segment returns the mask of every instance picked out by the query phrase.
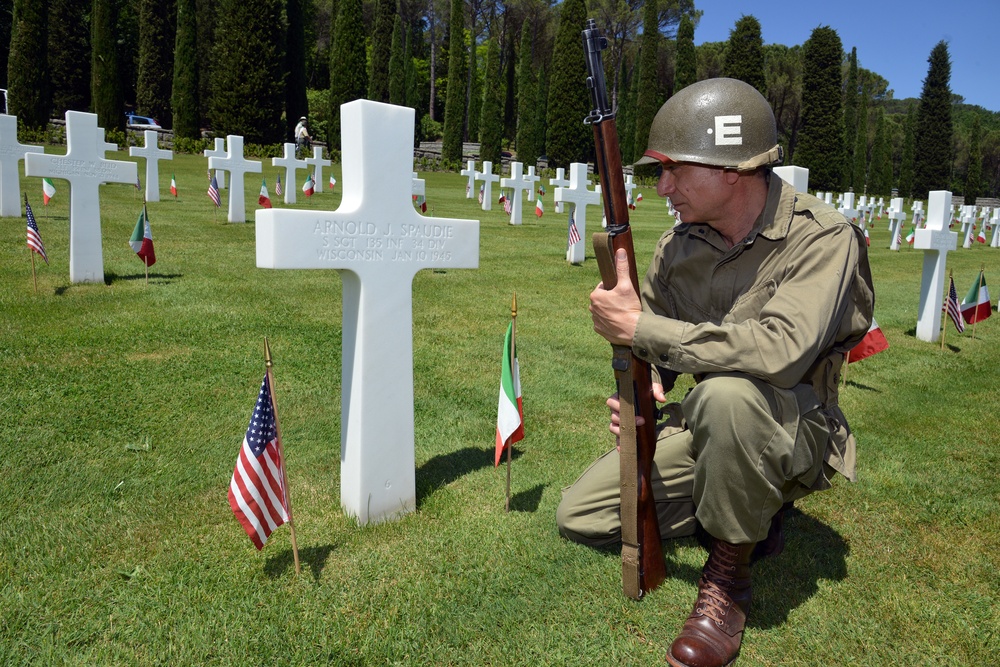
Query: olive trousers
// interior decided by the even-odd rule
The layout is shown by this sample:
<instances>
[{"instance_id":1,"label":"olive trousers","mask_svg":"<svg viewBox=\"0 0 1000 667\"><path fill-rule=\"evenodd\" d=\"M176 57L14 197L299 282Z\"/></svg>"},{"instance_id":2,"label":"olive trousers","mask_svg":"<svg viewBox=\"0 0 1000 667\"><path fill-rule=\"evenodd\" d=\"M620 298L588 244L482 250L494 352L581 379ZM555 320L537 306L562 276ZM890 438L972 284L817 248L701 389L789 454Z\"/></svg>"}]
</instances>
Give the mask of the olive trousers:
<instances>
[{"instance_id":1,"label":"olive trousers","mask_svg":"<svg viewBox=\"0 0 1000 667\"><path fill-rule=\"evenodd\" d=\"M743 373L710 373L690 391L680 404L669 404L663 409L668 419L658 426L658 437L652 473L652 484L662 539L694 534L696 520L715 538L739 545L765 539L773 516L784 503L806 496L814 488L827 487L824 459L830 432L817 397L809 384L782 390ZM592 546L611 544L621 540L620 503L620 459L616 448L595 461L563 494L557 513L557 524L563 537Z\"/></svg>"}]
</instances>

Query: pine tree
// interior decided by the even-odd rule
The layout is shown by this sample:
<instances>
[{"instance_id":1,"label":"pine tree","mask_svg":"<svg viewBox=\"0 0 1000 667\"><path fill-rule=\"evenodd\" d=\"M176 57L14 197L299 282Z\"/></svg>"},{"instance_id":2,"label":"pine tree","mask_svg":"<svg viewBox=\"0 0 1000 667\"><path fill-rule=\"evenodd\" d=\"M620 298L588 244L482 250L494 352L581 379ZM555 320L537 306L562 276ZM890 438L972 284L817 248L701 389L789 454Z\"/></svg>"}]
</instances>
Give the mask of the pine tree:
<instances>
[{"instance_id":1,"label":"pine tree","mask_svg":"<svg viewBox=\"0 0 1000 667\"><path fill-rule=\"evenodd\" d=\"M586 7L583 0L564 0L561 5L550 74L547 120L549 166L568 168L571 162L586 162L593 153L593 131L581 122L590 112L590 99L584 86L586 79L586 67L581 32L587 17Z\"/></svg>"},{"instance_id":2,"label":"pine tree","mask_svg":"<svg viewBox=\"0 0 1000 667\"><path fill-rule=\"evenodd\" d=\"M137 108L140 112L158 119L163 127L172 127L171 110L171 94L175 39L172 4L161 0L142 0L139 9L139 59L136 95Z\"/></svg>"},{"instance_id":3,"label":"pine tree","mask_svg":"<svg viewBox=\"0 0 1000 667\"><path fill-rule=\"evenodd\" d=\"M883 108L879 107L876 114L875 137L869 167L868 191L870 194L889 195L892 187L892 143L890 128Z\"/></svg>"},{"instance_id":4,"label":"pine tree","mask_svg":"<svg viewBox=\"0 0 1000 667\"><path fill-rule=\"evenodd\" d=\"M480 160L485 161L490 161L496 166L501 165L501 145L503 138L502 108L503 104L502 79L502 73L500 65L500 50L495 38L490 38L487 43L487 53L484 65L484 72L483 101L481 111L480 134Z\"/></svg>"},{"instance_id":5,"label":"pine tree","mask_svg":"<svg viewBox=\"0 0 1000 667\"><path fill-rule=\"evenodd\" d=\"M844 139L841 85L841 66L844 58L841 41L836 31L826 25L814 29L804 46L802 109L802 125L795 154L795 163L810 170L810 187L825 191L841 188L844 166Z\"/></svg>"},{"instance_id":6,"label":"pine tree","mask_svg":"<svg viewBox=\"0 0 1000 667\"><path fill-rule=\"evenodd\" d=\"M639 66L635 118L635 128L633 141L634 151L632 162L640 158L647 148L650 129L653 119L661 104L661 96L657 87L657 72L658 54L660 39L657 0L647 0L643 14L643 33L639 39Z\"/></svg>"},{"instance_id":7,"label":"pine tree","mask_svg":"<svg viewBox=\"0 0 1000 667\"><path fill-rule=\"evenodd\" d=\"M846 191L849 187L853 187L854 183L855 148L857 143L858 125L858 107L861 95L859 84L859 77L856 47L853 47L849 60L848 76L844 94L844 140L845 164L850 165L850 169L845 169L842 189Z\"/></svg>"},{"instance_id":8,"label":"pine tree","mask_svg":"<svg viewBox=\"0 0 1000 667\"><path fill-rule=\"evenodd\" d=\"M725 52L725 59L723 69L724 76L741 80L753 86L765 96L767 92L764 65L764 53L760 22L754 17L750 15L744 15L739 19L731 32Z\"/></svg>"},{"instance_id":9,"label":"pine tree","mask_svg":"<svg viewBox=\"0 0 1000 667\"><path fill-rule=\"evenodd\" d=\"M338 0L338 13L331 51L330 68L330 121L327 127L327 143L332 148L339 148L341 143L341 120L340 109L341 105L354 100L364 98L367 92L367 74L364 26L361 0Z\"/></svg>"},{"instance_id":10,"label":"pine tree","mask_svg":"<svg viewBox=\"0 0 1000 667\"><path fill-rule=\"evenodd\" d=\"M913 194L914 198L925 198L930 190L949 189L951 181L953 125L952 127L950 79L951 65L946 42L942 40L933 49L928 59L929 65L928 75L925 79L918 109L915 137L916 145L920 147L914 158L914 171Z\"/></svg>"},{"instance_id":11,"label":"pine tree","mask_svg":"<svg viewBox=\"0 0 1000 667\"><path fill-rule=\"evenodd\" d=\"M213 128L217 133L242 135L247 143L273 144L282 142L286 130L283 115L285 104L285 41L286 29L283 16L284 0L258 0L251 4L243 0L222 0L219 4L218 22L215 29L214 60L221 65L212 70L212 95L209 105Z\"/></svg>"},{"instance_id":12,"label":"pine tree","mask_svg":"<svg viewBox=\"0 0 1000 667\"><path fill-rule=\"evenodd\" d=\"M172 118L175 137L194 139L200 138L200 125L199 68L197 60L197 7L196 0L178 0L172 96Z\"/></svg>"},{"instance_id":13,"label":"pine tree","mask_svg":"<svg viewBox=\"0 0 1000 667\"><path fill-rule=\"evenodd\" d=\"M467 121L468 125L467 136L471 142L478 137L481 117L482 95L482 74L480 70L478 53L476 49L474 31L469 31L470 42L469 47L469 88Z\"/></svg>"},{"instance_id":14,"label":"pine tree","mask_svg":"<svg viewBox=\"0 0 1000 667\"><path fill-rule=\"evenodd\" d=\"M463 144L465 128L466 58L466 44L464 26L464 0L452 0L451 4L449 50L449 60L442 148L442 158L444 162L459 163L463 155Z\"/></svg>"},{"instance_id":15,"label":"pine tree","mask_svg":"<svg viewBox=\"0 0 1000 667\"><path fill-rule=\"evenodd\" d=\"M49 0L48 60L52 93L52 113L54 117L63 118L67 109L84 111L90 109L90 55L91 51L88 14L89 6L77 0Z\"/></svg>"},{"instance_id":16,"label":"pine tree","mask_svg":"<svg viewBox=\"0 0 1000 667\"><path fill-rule=\"evenodd\" d=\"M917 105L911 104L908 109L906 118L904 122L904 136L900 167L898 191L901 197L913 197L915 148L916 144L915 138L917 119Z\"/></svg>"},{"instance_id":17,"label":"pine tree","mask_svg":"<svg viewBox=\"0 0 1000 667\"><path fill-rule=\"evenodd\" d=\"M544 114L544 110L547 109L548 95L548 71L543 65L539 69L537 77L535 104L536 113L535 132L535 140L536 151L542 155L547 155L545 151L547 134Z\"/></svg>"},{"instance_id":18,"label":"pine tree","mask_svg":"<svg viewBox=\"0 0 1000 667\"><path fill-rule=\"evenodd\" d=\"M47 3L43 0L15 0L13 7L12 23L8 69L9 114L16 115L20 123L30 128L41 129L47 125L50 107L47 78L48 68L47 52L48 48L48 34Z\"/></svg>"},{"instance_id":19,"label":"pine tree","mask_svg":"<svg viewBox=\"0 0 1000 667\"><path fill-rule=\"evenodd\" d=\"M404 30L401 17L397 14L394 19L390 57L388 68L389 84L389 103L396 105L405 105L406 99L404 50L403 42L404 38Z\"/></svg>"},{"instance_id":20,"label":"pine tree","mask_svg":"<svg viewBox=\"0 0 1000 667\"><path fill-rule=\"evenodd\" d=\"M532 31L529 18L525 20L522 26L518 65L518 118L516 138L516 145L518 160L528 166L536 164L539 153L535 144L536 132L536 85L532 52Z\"/></svg>"},{"instance_id":21,"label":"pine tree","mask_svg":"<svg viewBox=\"0 0 1000 667\"><path fill-rule=\"evenodd\" d=\"M622 155L624 163L633 163L636 155L635 144L635 134L636 116L635 112L639 77L639 65L636 65L631 77L622 77L621 82L627 86L627 94L619 105L618 125Z\"/></svg>"},{"instance_id":22,"label":"pine tree","mask_svg":"<svg viewBox=\"0 0 1000 667\"><path fill-rule=\"evenodd\" d=\"M393 24L396 13L396 0L376 0L374 28L371 38L371 56L369 64L368 92L367 98L374 101L383 102L389 102L389 65L391 58Z\"/></svg>"},{"instance_id":23,"label":"pine tree","mask_svg":"<svg viewBox=\"0 0 1000 667\"><path fill-rule=\"evenodd\" d=\"M209 107L212 94L212 71L214 67L214 50L216 17L218 13L218 0L195 0L197 9L197 34L196 45L198 56L197 63L199 88L198 92L200 124L209 126Z\"/></svg>"},{"instance_id":24,"label":"pine tree","mask_svg":"<svg viewBox=\"0 0 1000 667\"><path fill-rule=\"evenodd\" d=\"M694 43L694 24L689 15L685 14L681 17L677 35L677 39L674 84L674 93L697 81L697 55Z\"/></svg>"},{"instance_id":25,"label":"pine tree","mask_svg":"<svg viewBox=\"0 0 1000 667\"><path fill-rule=\"evenodd\" d=\"M982 149L982 130L980 118L978 114L973 117L972 127L970 127L968 167L963 194L966 205L974 205L982 192L982 164L983 160Z\"/></svg>"},{"instance_id":26,"label":"pine tree","mask_svg":"<svg viewBox=\"0 0 1000 667\"><path fill-rule=\"evenodd\" d=\"M862 83L858 108L857 129L853 151L853 158L851 170L852 176L850 186L856 194L866 192L867 167L868 107L867 101L868 96Z\"/></svg>"},{"instance_id":27,"label":"pine tree","mask_svg":"<svg viewBox=\"0 0 1000 667\"><path fill-rule=\"evenodd\" d=\"M294 139L294 128L301 117L307 117L309 113L307 94L305 14L308 0L286 0L286 13L287 21L285 67L286 74L285 85L285 139Z\"/></svg>"},{"instance_id":28,"label":"pine tree","mask_svg":"<svg viewBox=\"0 0 1000 667\"><path fill-rule=\"evenodd\" d=\"M123 130L125 125L124 110L124 96L122 86L122 73L119 68L119 61L117 49L116 9L114 0L94 0L91 16L92 39L91 93L93 109L98 118L98 125L108 130Z\"/></svg>"}]
</instances>

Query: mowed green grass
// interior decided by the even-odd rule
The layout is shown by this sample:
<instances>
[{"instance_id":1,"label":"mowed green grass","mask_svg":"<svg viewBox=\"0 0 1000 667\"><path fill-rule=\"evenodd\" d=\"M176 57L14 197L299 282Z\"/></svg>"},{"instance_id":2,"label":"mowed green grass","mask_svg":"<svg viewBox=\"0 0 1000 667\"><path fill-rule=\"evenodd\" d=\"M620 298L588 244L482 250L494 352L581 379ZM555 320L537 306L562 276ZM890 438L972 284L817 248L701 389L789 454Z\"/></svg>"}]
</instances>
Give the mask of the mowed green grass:
<instances>
[{"instance_id":1,"label":"mowed green grass","mask_svg":"<svg viewBox=\"0 0 1000 667\"><path fill-rule=\"evenodd\" d=\"M599 278L591 251L582 267L565 263L566 216L556 214L550 186L541 220L526 201L523 226L511 227L500 209L482 213L457 174L425 173L429 216L481 219L479 269L422 271L412 281L417 511L397 522L360 527L340 511L341 285L337 271L257 270L253 218L260 178L245 178L249 224L229 224L206 196L205 158L178 154L161 165L161 201L148 204L157 260L146 283L143 265L127 245L142 203L131 185L101 187L106 284L70 284L68 275L68 183L56 180L56 199L42 207L40 179L23 177L51 264L37 262L38 292L34 293L23 218L0 219L0 350L5 366L0 390L0 663L51 665L315 665L657 665L690 609L705 552L691 539L665 543L669 579L640 603L622 597L618 552L586 548L560 539L553 521L561 490L611 444L604 400L612 390L609 348L591 329L586 299ZM754 570L755 599L739 665L989 665L1000 655L1000 536L998 316L961 335L949 329L944 348L914 338L923 253L908 248L890 253L886 219L871 228L877 316L891 349L850 367L841 401L859 440L859 481L805 499L789 519L787 550ZM230 511L225 493L261 379L264 336L270 340L303 574L295 577L288 526L279 528L261 553L254 549ZM515 290L527 436L516 448L512 473L512 512L504 512L505 469L492 466L501 348ZM640 265L645 266L668 219L662 201L647 187L633 218ZM1000 284L1000 250L979 246L948 254L962 296L984 264L989 285ZM383 385L385 419L397 416L403 389L392 376L365 379ZM335 209L344 177L336 164L337 192L299 198L296 208ZM267 160L264 168L273 201L276 171ZM181 191L176 201L167 191L172 172Z\"/></svg>"}]
</instances>

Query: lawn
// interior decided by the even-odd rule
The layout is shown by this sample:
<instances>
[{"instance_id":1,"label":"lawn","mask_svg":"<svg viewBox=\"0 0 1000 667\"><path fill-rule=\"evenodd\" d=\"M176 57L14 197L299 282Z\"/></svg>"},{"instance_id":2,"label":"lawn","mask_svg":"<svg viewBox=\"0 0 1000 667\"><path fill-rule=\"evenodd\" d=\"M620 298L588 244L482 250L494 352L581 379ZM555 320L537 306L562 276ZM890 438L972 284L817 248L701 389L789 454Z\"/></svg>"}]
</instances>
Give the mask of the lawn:
<instances>
[{"instance_id":1,"label":"lawn","mask_svg":"<svg viewBox=\"0 0 1000 667\"><path fill-rule=\"evenodd\" d=\"M526 203L523 226L509 226L499 206L482 213L457 174L425 173L429 216L481 219L479 269L420 271L412 283L417 511L396 522L360 527L340 510L341 284L337 271L256 269L253 218L259 181L246 178L248 224L229 224L208 198L204 157L178 154L161 168L161 201L148 204L157 261L148 274L127 244L141 207L141 194L128 184L101 187L105 284L70 284L68 266L68 183L56 179L56 198L42 206L40 178L23 178L51 263L36 262L38 293L33 288L23 218L0 218L0 350L6 366L0 389L0 664L77 665L577 665L657 665L690 610L705 553L692 538L665 543L668 580L641 602L622 597L618 552L586 548L559 538L553 517L562 489L611 444L604 401L613 386L609 347L591 329L586 299L599 277L591 251L582 267L565 262L566 216L556 214L550 186L540 220ZM892 347L850 367L841 402L859 441L859 480L800 501L789 519L786 551L754 569L755 600L738 665L989 665L1000 655L1000 490L996 416L1000 407L1000 316L946 336L945 348L914 338L923 252L907 248L891 253L885 217L871 229L877 318ZM279 528L261 553L255 550L231 513L225 493L262 376L264 336L270 343L303 573L295 577L288 527ZM501 348L515 290L527 437L515 447L511 513L504 512L505 469L492 467ZM1000 250L979 245L947 256L961 297L984 265L988 284L1000 284ZM662 200L647 187L633 219L641 266L669 221ZM343 180L336 164L337 192L302 197L295 208L335 209ZM386 416L392 420L400 388L384 377ZM171 172L177 176L179 196L168 194ZM273 166L264 169L275 205Z\"/></svg>"}]
</instances>

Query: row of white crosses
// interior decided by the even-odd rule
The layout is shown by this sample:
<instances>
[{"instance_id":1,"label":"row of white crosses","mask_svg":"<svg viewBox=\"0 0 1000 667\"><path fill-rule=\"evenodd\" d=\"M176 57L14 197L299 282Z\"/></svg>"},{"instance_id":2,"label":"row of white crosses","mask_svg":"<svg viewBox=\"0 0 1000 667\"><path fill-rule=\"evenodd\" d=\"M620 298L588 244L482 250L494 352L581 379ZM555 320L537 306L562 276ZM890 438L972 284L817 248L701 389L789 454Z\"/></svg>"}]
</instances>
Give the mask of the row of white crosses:
<instances>
[{"instance_id":1,"label":"row of white crosses","mask_svg":"<svg viewBox=\"0 0 1000 667\"><path fill-rule=\"evenodd\" d=\"M898 197L891 199L888 211L889 227L891 238L890 250L899 250L902 226L907 217L904 207L903 198Z\"/></svg>"}]
</instances>

